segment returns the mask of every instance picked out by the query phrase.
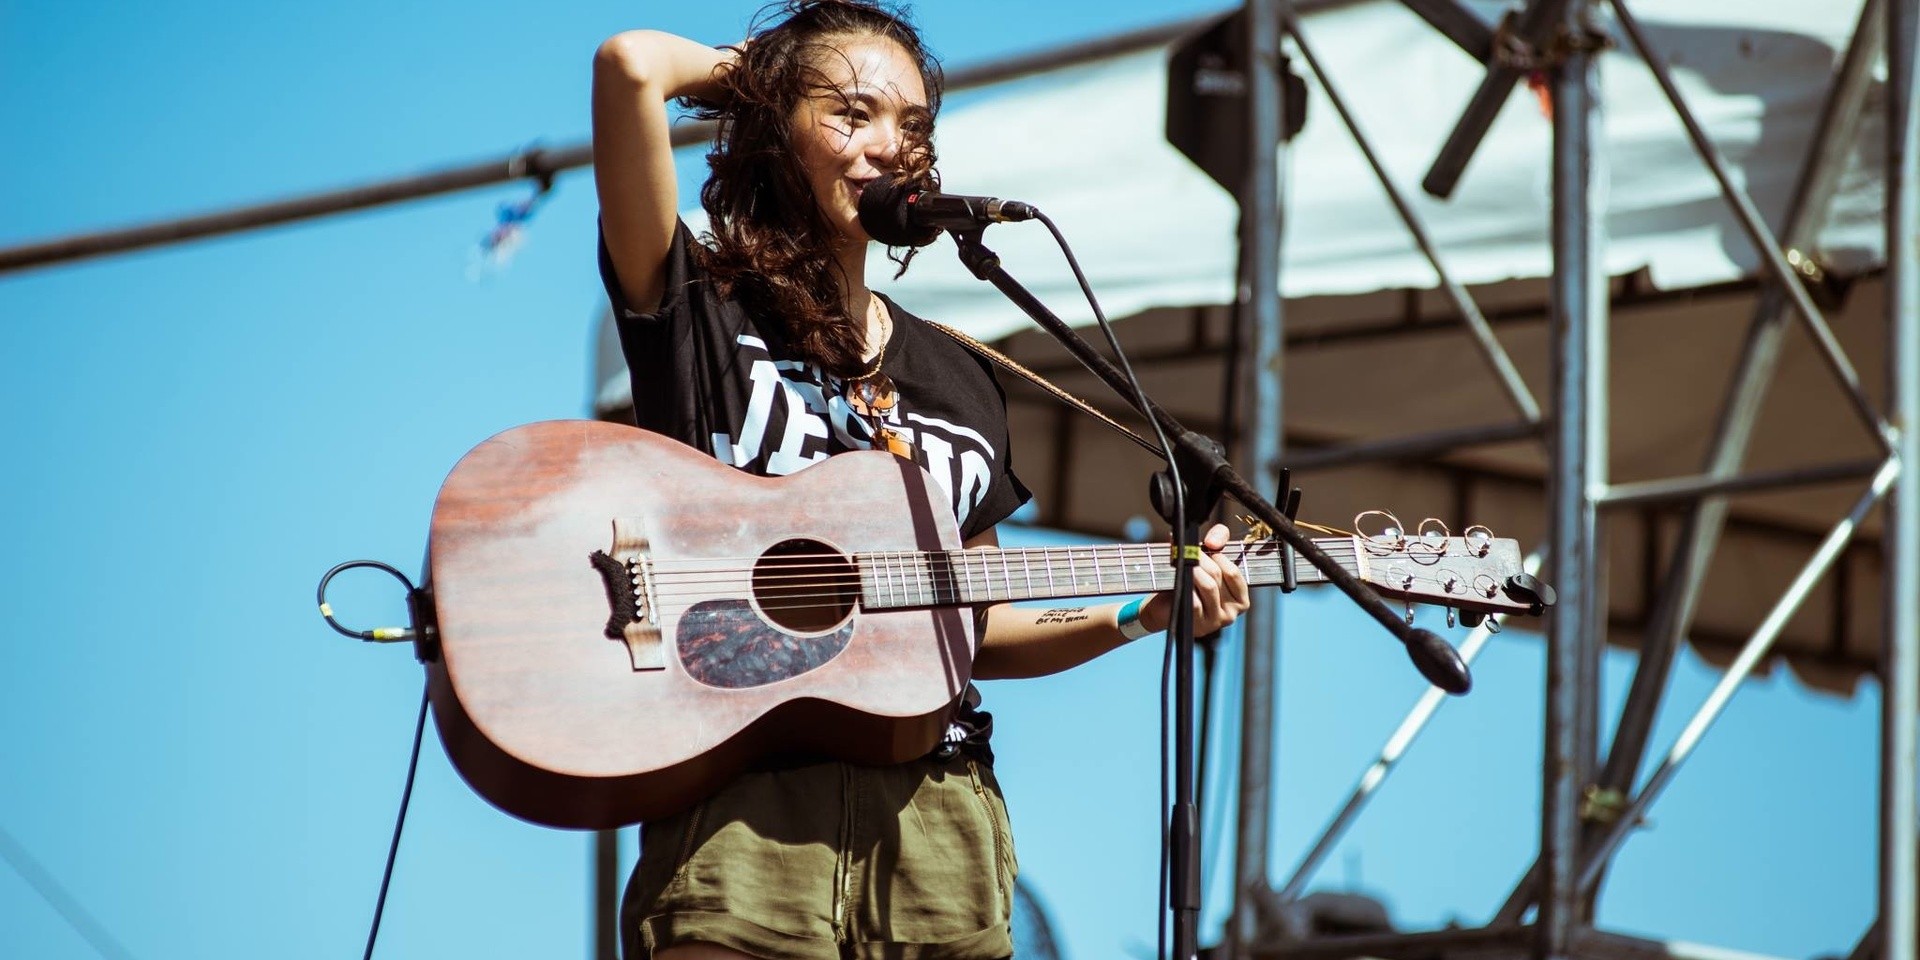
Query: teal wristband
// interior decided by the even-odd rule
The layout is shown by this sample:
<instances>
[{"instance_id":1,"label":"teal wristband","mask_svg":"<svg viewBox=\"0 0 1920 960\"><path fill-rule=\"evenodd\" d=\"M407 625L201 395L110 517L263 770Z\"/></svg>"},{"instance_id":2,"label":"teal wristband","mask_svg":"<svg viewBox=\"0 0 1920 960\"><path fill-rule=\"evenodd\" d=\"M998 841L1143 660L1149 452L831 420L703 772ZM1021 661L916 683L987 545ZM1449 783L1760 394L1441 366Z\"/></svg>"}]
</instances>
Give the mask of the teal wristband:
<instances>
[{"instance_id":1,"label":"teal wristband","mask_svg":"<svg viewBox=\"0 0 1920 960\"><path fill-rule=\"evenodd\" d=\"M1128 641L1139 640L1152 632L1145 628L1140 615L1146 598L1135 598L1120 608L1117 615L1117 623L1120 634Z\"/></svg>"}]
</instances>

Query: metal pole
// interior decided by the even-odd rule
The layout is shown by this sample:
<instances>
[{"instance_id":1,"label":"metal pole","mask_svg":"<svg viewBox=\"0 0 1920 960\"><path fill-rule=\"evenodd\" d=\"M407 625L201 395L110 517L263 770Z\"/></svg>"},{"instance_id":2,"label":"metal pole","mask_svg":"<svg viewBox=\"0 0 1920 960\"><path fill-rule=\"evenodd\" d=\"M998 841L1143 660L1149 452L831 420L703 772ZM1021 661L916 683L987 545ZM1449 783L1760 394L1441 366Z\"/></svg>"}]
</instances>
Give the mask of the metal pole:
<instances>
[{"instance_id":1,"label":"metal pole","mask_svg":"<svg viewBox=\"0 0 1920 960\"><path fill-rule=\"evenodd\" d=\"M1249 175L1241 199L1246 282L1244 291L1249 349L1247 443L1250 481L1262 491L1277 490L1283 430L1281 383L1282 299L1279 283L1283 212L1282 201L1284 102L1280 88L1280 35L1283 13L1291 8L1289 0L1247 0L1248 98L1250 140ZM1270 822L1273 806L1273 777L1281 608L1277 602L1257 603L1249 612L1245 631L1238 808L1235 853L1235 902L1227 936L1232 957L1247 957L1255 936L1259 903L1269 896Z\"/></svg>"},{"instance_id":2,"label":"metal pole","mask_svg":"<svg viewBox=\"0 0 1920 960\"><path fill-rule=\"evenodd\" d=\"M0 248L0 274L242 231L522 179L540 179L591 164L591 144L581 143L547 150L537 149L498 160L276 202L225 210L206 215ZM1218 17L1215 13L954 70L946 75L949 92L994 83L1165 43L1190 33ZM707 121L675 124L671 144L678 147L712 141L716 125Z\"/></svg>"},{"instance_id":3,"label":"metal pole","mask_svg":"<svg viewBox=\"0 0 1920 960\"><path fill-rule=\"evenodd\" d=\"M1516 60L1514 54L1531 52L1502 49L1501 38L1496 38L1492 49L1491 65L1423 181L1423 188L1431 195L1443 198L1450 197L1465 167L1490 128L1494 119L1507 102L1513 87L1529 68ZM1539 48L1547 45L1543 40L1554 35L1570 0L1533 0L1515 19L1513 28L1506 36L1506 41Z\"/></svg>"},{"instance_id":4,"label":"metal pole","mask_svg":"<svg viewBox=\"0 0 1920 960\"><path fill-rule=\"evenodd\" d=\"M618 870L619 833L611 829L594 832L592 846L593 907L593 960L618 960L620 893Z\"/></svg>"},{"instance_id":5,"label":"metal pole","mask_svg":"<svg viewBox=\"0 0 1920 960\"><path fill-rule=\"evenodd\" d=\"M523 179L549 182L561 171L589 164L592 149L584 145L551 151L536 149L501 159L410 177L137 227L68 237L0 250L0 273L204 238Z\"/></svg>"},{"instance_id":6,"label":"metal pole","mask_svg":"<svg viewBox=\"0 0 1920 960\"><path fill-rule=\"evenodd\" d=\"M1920 264L1920 194L1920 117L1916 114L1915 57L1920 38L1920 0L1887 0L1886 254L1888 263L1889 417L1896 426L1893 455L1901 470L1888 499L1884 537L1885 637L1882 662L1879 905L1883 942L1880 960L1916 960L1916 910L1920 887L1916 880L1916 710L1920 710L1920 559Z\"/></svg>"},{"instance_id":7,"label":"metal pole","mask_svg":"<svg viewBox=\"0 0 1920 960\"><path fill-rule=\"evenodd\" d=\"M1732 493L1756 492L1815 485L1871 477L1880 467L1882 460L1857 460L1720 477L1710 474L1610 485L1595 498L1604 508L1630 507L1700 498L1717 498Z\"/></svg>"},{"instance_id":8,"label":"metal pole","mask_svg":"<svg viewBox=\"0 0 1920 960\"><path fill-rule=\"evenodd\" d=\"M1568 54L1553 70L1552 240L1554 268L1552 337L1554 409L1550 445L1553 474L1550 496L1551 581L1560 594L1551 614L1546 685L1541 840L1544 885L1534 947L1536 958L1569 957L1582 910L1575 873L1580 835L1578 813L1586 735L1591 735L1592 661L1601 639L1591 634L1604 600L1595 588L1597 522L1591 491L1605 483L1608 283L1604 268L1606 180L1596 34L1589 21L1598 0L1571 0L1558 24Z\"/></svg>"},{"instance_id":9,"label":"metal pole","mask_svg":"<svg viewBox=\"0 0 1920 960\"><path fill-rule=\"evenodd\" d=\"M1707 496L1690 511L1676 540L1647 630L1627 699L1621 710L1600 782L1603 788L1622 793L1632 791L1678 645L1691 626L1707 569L1727 518L1728 504L1723 497ZM1879 0L1866 1L1809 143L1794 193L1789 203L1782 238L1793 249L1809 247L1817 235L1854 145L1884 33ZM1737 368L1721 409L1702 477L1724 480L1732 491L1789 328L1788 299L1764 274L1760 298L1748 327ZM1537 863L1496 916L1498 922L1517 923L1536 895L1539 876ZM1651 485L1610 485L1602 499L1606 507L1633 502L1638 495L1663 492ZM1881 465L1877 460L1867 466L1868 475Z\"/></svg>"}]
</instances>

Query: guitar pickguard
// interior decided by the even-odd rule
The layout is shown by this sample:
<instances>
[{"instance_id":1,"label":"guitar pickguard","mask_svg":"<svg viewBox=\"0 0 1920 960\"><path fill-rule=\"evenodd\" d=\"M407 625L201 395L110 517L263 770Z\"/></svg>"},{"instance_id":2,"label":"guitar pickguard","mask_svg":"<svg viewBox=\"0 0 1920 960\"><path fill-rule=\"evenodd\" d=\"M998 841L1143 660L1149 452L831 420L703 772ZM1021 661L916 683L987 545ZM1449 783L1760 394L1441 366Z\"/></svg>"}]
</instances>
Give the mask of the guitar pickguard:
<instances>
[{"instance_id":1,"label":"guitar pickguard","mask_svg":"<svg viewBox=\"0 0 1920 960\"><path fill-rule=\"evenodd\" d=\"M747 600L706 600L694 605L679 618L676 632L678 657L689 676L705 684L730 690L762 686L805 674L828 662L849 644L854 628L850 622L831 633L811 636L792 635L761 618Z\"/></svg>"}]
</instances>

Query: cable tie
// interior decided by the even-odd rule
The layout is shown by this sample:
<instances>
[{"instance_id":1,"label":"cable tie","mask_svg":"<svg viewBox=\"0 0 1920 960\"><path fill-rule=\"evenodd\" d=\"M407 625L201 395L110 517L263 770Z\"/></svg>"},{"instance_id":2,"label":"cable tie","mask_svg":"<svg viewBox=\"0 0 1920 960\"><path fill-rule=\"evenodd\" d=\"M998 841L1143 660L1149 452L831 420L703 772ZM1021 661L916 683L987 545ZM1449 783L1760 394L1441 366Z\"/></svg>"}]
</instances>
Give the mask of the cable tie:
<instances>
[{"instance_id":1,"label":"cable tie","mask_svg":"<svg viewBox=\"0 0 1920 960\"><path fill-rule=\"evenodd\" d=\"M1578 811L1579 818L1586 821L1604 824L1610 824L1616 822L1626 810L1629 798L1621 791L1590 784L1584 791Z\"/></svg>"}]
</instances>

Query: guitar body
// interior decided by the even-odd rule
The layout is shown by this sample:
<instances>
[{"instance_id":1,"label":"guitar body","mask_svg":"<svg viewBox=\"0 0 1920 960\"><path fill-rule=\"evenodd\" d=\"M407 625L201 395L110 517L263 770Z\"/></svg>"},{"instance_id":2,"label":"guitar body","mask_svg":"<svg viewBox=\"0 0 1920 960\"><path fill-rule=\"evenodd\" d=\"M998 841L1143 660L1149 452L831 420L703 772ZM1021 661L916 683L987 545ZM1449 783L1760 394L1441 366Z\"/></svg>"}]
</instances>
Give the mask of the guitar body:
<instances>
[{"instance_id":1,"label":"guitar body","mask_svg":"<svg viewBox=\"0 0 1920 960\"><path fill-rule=\"evenodd\" d=\"M842 591L805 613L781 612L781 583L856 552L957 550L961 543L945 496L919 468L886 452L838 455L785 478L760 478L726 466L673 440L628 426L592 421L553 421L510 429L473 449L453 470L437 498L430 535L429 573L438 625L439 657L427 665L436 723L453 764L476 791L510 814L550 826L601 829L657 818L690 806L759 758L789 753L826 755L870 765L907 761L935 747L971 674L976 641L973 617L963 606L865 612ZM623 606L594 552L615 550L616 521L627 537L658 659L608 622Z\"/></svg>"}]
</instances>

